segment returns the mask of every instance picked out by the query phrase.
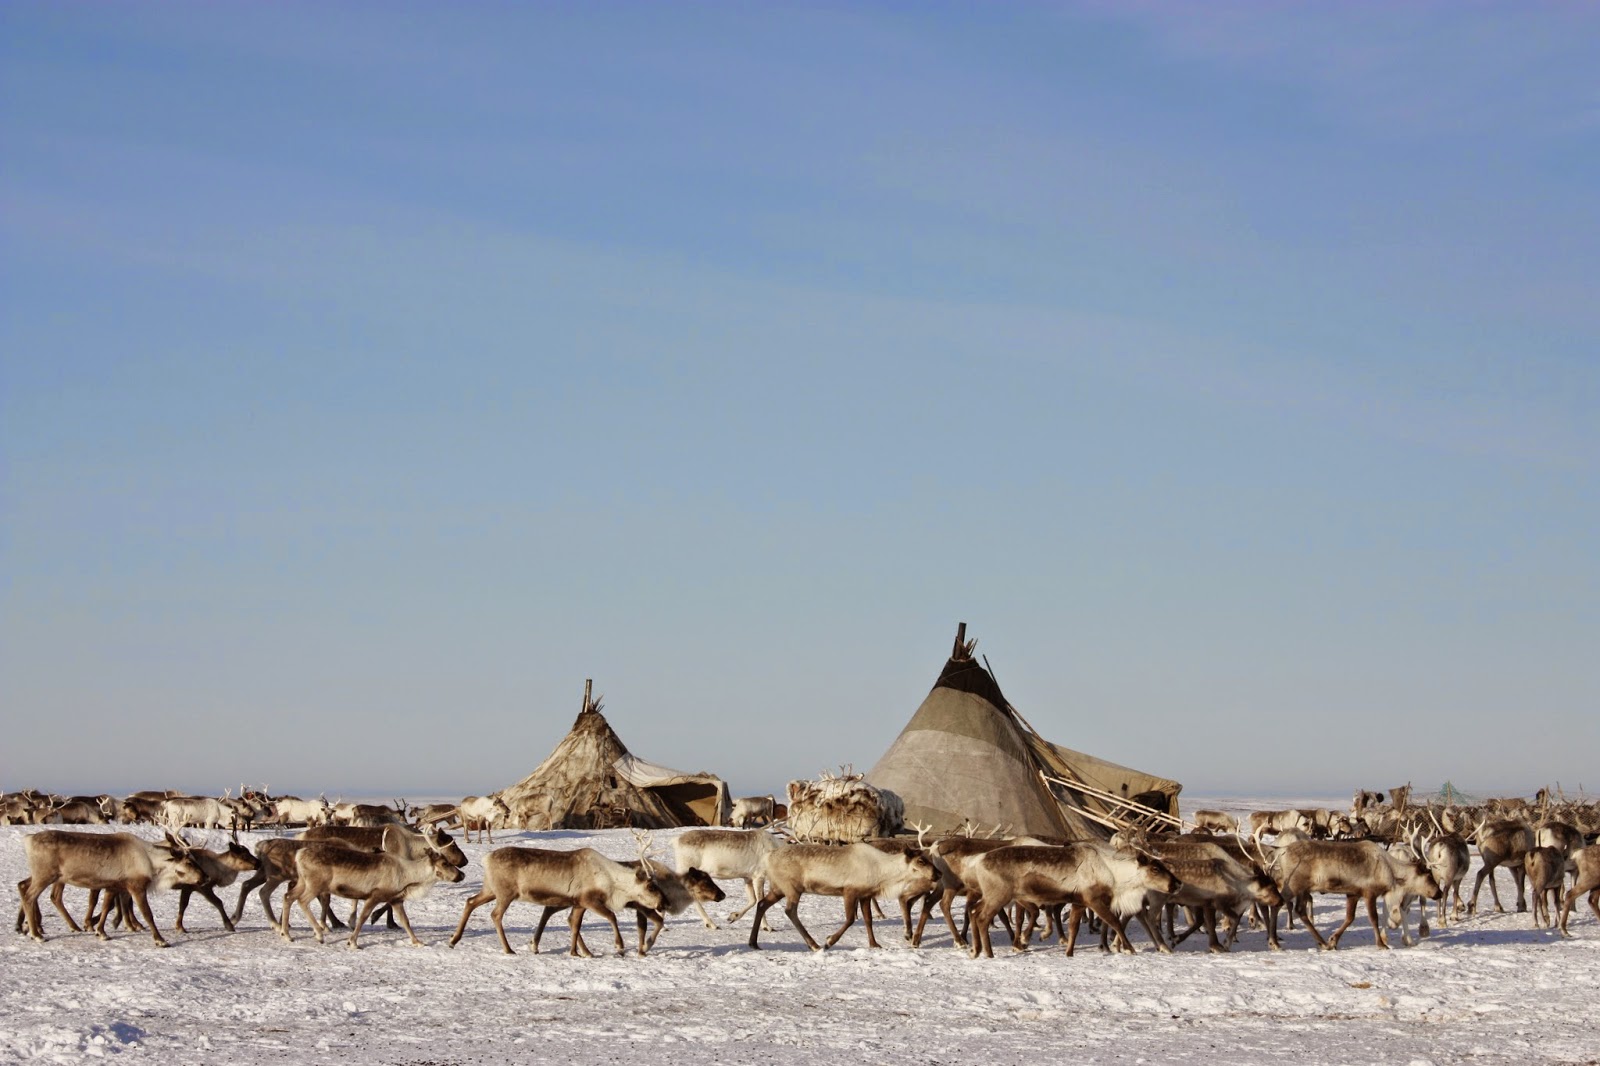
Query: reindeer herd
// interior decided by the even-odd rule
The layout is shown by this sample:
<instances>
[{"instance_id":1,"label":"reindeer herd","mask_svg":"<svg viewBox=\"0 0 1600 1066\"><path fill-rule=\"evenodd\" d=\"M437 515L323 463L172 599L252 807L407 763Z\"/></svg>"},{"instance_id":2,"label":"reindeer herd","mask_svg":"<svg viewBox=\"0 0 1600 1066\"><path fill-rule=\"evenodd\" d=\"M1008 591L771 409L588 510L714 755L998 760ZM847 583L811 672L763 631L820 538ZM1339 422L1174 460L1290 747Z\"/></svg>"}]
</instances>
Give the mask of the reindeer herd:
<instances>
[{"instance_id":1,"label":"reindeer herd","mask_svg":"<svg viewBox=\"0 0 1600 1066\"><path fill-rule=\"evenodd\" d=\"M1259 930L1272 950L1282 949L1280 929L1302 923L1321 948L1336 949L1364 906L1378 947L1387 948L1391 929L1409 946L1408 911L1419 900L1418 935L1429 936L1428 903L1441 927L1475 912L1486 879L1497 911L1504 911L1493 874L1502 867L1512 875L1519 912L1532 905L1534 927L1553 927L1566 937L1572 912L1583 897L1600 921L1600 804L1504 798L1478 806L1414 804L1398 789L1390 796L1358 791L1349 812L1321 810L1254 811L1246 831L1226 812L1198 811L1188 832L1121 831L1109 841L1048 839L968 832L931 838L929 833L840 844L796 842L780 821L755 829L694 829L675 836L671 864L651 854L651 836L637 832L638 860L620 863L590 848L496 847L482 859L482 886L466 903L449 945L459 944L474 913L486 903L503 952L514 953L503 920L511 904L524 901L542 908L530 946L535 953L550 917L567 910L571 955L591 956L580 926L591 911L609 924L618 954L626 951L618 915L634 911L639 956L652 950L667 918L694 906L707 927L716 928L705 906L726 898L717 881L743 881L749 900L729 921L752 913L748 945L755 950L777 904L810 949L832 947L860 919L870 946L878 947L872 916L881 903L898 904L906 941L920 947L932 912L938 909L954 945L976 958L993 957L992 927L1003 926L1015 951L1054 936L1070 956L1085 917L1106 951L1135 951L1128 924L1134 921L1163 953L1203 928L1211 951L1227 951L1247 930ZM307 801L243 788L220 799L145 792L129 796L53 796L30 791L0 796L0 823L51 826L23 836L29 874L18 886L17 930L43 942L40 898L46 893L68 928L105 938L108 919L166 945L148 904L150 890L178 890L177 931L193 894L206 898L231 933L254 891L272 928L292 940L291 913L297 906L320 943L329 929L347 927L333 912L333 897L350 900L348 947L357 948L362 927L381 917L420 946L404 906L439 884L465 881L469 859L446 828L488 835L510 815L497 797L467 797L459 804L421 807ZM799 903L806 894L841 899L843 923L819 944L801 919ZM1327 936L1316 926L1312 900L1321 894L1344 899L1343 922ZM73 831L54 825L154 823L160 841L129 832ZM185 828L232 830L225 850L206 850L183 837ZM66 887L89 890L81 926L65 906ZM240 829L299 831L260 840L252 851L237 841ZM1480 866L1468 901L1461 899L1475 849ZM242 880L232 911L216 894ZM271 896L288 886L276 915Z\"/></svg>"}]
</instances>

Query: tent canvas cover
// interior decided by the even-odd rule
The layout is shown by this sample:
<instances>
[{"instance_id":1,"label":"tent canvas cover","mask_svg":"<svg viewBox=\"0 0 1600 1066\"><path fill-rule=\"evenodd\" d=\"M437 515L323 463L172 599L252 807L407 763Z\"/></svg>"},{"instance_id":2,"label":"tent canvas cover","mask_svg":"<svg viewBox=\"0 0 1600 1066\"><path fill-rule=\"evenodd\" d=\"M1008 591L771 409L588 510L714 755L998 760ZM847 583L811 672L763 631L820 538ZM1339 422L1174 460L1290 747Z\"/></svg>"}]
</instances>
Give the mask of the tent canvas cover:
<instances>
[{"instance_id":1,"label":"tent canvas cover","mask_svg":"<svg viewBox=\"0 0 1600 1066\"><path fill-rule=\"evenodd\" d=\"M953 653L934 686L896 740L865 777L872 785L895 792L905 802L905 824L930 826L935 832L954 832L966 824L987 830L997 826L1012 834L1079 839L1108 838L1116 825L1149 825L1177 818L1180 783L1119 765L1045 740L1008 703L990 672L971 657L976 642L967 642L963 625Z\"/></svg>"},{"instance_id":2,"label":"tent canvas cover","mask_svg":"<svg viewBox=\"0 0 1600 1066\"><path fill-rule=\"evenodd\" d=\"M622 826L656 829L686 826L718 826L727 824L731 804L726 783L710 773L687 773L663 767L632 755L601 713L601 706L586 687L583 707L570 732L530 775L497 793L512 811L511 824L530 830L612 828Z\"/></svg>"}]
</instances>

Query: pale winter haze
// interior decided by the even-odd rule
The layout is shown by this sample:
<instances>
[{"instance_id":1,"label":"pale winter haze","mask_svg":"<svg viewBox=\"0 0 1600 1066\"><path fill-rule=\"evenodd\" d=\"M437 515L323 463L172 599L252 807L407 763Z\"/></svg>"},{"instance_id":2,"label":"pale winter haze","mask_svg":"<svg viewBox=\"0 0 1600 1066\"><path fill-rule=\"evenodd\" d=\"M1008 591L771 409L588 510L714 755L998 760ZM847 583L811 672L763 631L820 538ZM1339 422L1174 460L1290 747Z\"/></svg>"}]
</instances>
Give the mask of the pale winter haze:
<instances>
[{"instance_id":1,"label":"pale winter haze","mask_svg":"<svg viewBox=\"0 0 1600 1066\"><path fill-rule=\"evenodd\" d=\"M270 4L65 5L21 0L0 6L0 706L0 789L217 791L244 780L280 791L463 794L513 783L556 746L593 677L613 726L638 756L761 792L884 752L936 678L963 620L1011 701L1047 738L1204 789L1334 792L1449 781L1480 795L1597 785L1600 621L1600 10L1593 6L1032 4L958 6Z\"/></svg>"}]
</instances>

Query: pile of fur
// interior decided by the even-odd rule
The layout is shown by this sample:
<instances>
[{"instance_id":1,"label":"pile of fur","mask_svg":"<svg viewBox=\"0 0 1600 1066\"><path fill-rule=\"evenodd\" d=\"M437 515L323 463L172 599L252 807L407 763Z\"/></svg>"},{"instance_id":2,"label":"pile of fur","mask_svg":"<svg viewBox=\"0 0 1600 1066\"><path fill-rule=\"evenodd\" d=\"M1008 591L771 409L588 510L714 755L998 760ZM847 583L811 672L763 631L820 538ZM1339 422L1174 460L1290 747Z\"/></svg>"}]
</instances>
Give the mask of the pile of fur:
<instances>
[{"instance_id":1,"label":"pile of fur","mask_svg":"<svg viewBox=\"0 0 1600 1066\"><path fill-rule=\"evenodd\" d=\"M903 828L904 804L898 794L866 784L864 775L846 770L837 776L824 771L817 781L795 780L788 784L788 829L799 841L815 843L850 843L880 836L893 836Z\"/></svg>"}]
</instances>

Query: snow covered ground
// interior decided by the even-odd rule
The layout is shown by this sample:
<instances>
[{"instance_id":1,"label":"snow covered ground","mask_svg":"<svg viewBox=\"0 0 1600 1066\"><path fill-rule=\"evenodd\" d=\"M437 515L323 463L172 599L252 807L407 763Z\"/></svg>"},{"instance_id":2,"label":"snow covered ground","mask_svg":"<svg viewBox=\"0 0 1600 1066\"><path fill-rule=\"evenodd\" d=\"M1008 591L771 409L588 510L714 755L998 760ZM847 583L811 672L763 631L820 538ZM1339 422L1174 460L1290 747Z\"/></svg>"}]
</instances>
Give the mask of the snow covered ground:
<instances>
[{"instance_id":1,"label":"snow covered ground","mask_svg":"<svg viewBox=\"0 0 1600 1066\"><path fill-rule=\"evenodd\" d=\"M956 952L937 917L921 951L905 946L894 923L879 927L884 950L871 951L858 924L834 950L812 954L777 910L760 953L747 950L748 918L737 927L706 931L692 911L671 921L651 957L569 958L565 925L553 922L537 957L524 950L537 914L529 904L514 905L506 920L517 956L502 955L484 906L457 949L445 947L466 898L479 888L484 845L471 844L467 881L439 888L408 908L426 948L407 947L403 934L371 929L355 953L333 938L319 946L299 918L293 945L271 932L253 898L238 934L227 934L203 899L190 903L188 936L171 933L175 895L154 898L157 919L175 946L162 951L144 934L116 933L110 943L68 932L45 901L46 944L12 934L0 939L0 1061L75 1062L108 1055L128 1063L339 1063L353 1066L556 1061L584 1066L618 1061L748 1063L1180 1062L1231 1063L1600 1063L1600 928L1586 908L1572 919L1572 940L1534 929L1528 914L1479 914L1408 949L1377 950L1364 914L1336 953L1319 952L1303 928L1286 934L1284 953L1268 952L1262 933L1246 933L1232 954L1213 956L1195 936L1169 957L1147 949L1136 956L1105 957L1091 946L1069 959L1055 945L978 962ZM625 832L497 834L495 845L591 846L621 859L635 856L634 839ZM21 839L31 828L0 828L0 872L9 886L25 876ZM806 900L803 914L818 938L841 920L838 900ZM1272 802L1186 797L1187 805L1249 810ZM592 917L585 938L598 951L610 938ZM713 908L720 922L743 888L729 884L730 901ZM84 893L72 889L68 903L81 911Z\"/></svg>"}]
</instances>

